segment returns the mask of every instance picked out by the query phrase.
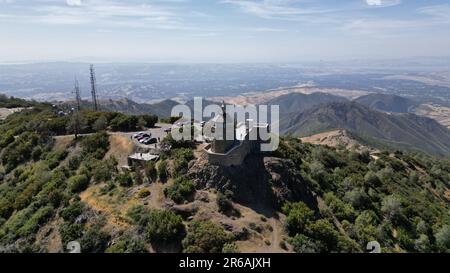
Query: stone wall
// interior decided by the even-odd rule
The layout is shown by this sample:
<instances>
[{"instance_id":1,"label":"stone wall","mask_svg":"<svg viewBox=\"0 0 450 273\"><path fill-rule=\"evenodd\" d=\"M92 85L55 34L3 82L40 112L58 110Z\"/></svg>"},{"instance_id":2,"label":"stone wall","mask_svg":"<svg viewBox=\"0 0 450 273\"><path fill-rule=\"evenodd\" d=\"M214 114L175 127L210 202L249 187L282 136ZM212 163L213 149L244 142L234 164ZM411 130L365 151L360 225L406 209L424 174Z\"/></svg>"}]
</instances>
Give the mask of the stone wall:
<instances>
[{"instance_id":1,"label":"stone wall","mask_svg":"<svg viewBox=\"0 0 450 273\"><path fill-rule=\"evenodd\" d=\"M242 164L247 156L255 150L257 144L253 141L241 141L240 143L225 154L216 153L210 152L211 145L205 146L205 154L206 158L210 164L215 165L228 166L226 167L233 166L237 166Z\"/></svg>"}]
</instances>

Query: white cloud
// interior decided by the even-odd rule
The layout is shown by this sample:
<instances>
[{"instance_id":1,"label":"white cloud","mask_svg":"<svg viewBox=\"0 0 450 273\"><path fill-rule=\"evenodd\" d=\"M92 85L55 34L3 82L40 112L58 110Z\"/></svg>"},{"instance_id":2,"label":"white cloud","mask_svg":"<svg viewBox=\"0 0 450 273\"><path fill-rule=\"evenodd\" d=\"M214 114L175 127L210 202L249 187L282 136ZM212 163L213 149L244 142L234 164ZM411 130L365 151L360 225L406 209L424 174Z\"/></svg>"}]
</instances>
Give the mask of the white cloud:
<instances>
[{"instance_id":1,"label":"white cloud","mask_svg":"<svg viewBox=\"0 0 450 273\"><path fill-rule=\"evenodd\" d=\"M365 0L368 6L384 7L393 6L401 4L401 0Z\"/></svg>"},{"instance_id":2,"label":"white cloud","mask_svg":"<svg viewBox=\"0 0 450 273\"><path fill-rule=\"evenodd\" d=\"M419 13L434 17L435 18L439 20L448 21L450 21L450 5L446 4L442 4L444 5L436 5L423 7L418 9Z\"/></svg>"},{"instance_id":3,"label":"white cloud","mask_svg":"<svg viewBox=\"0 0 450 273\"><path fill-rule=\"evenodd\" d=\"M87 1L85 0L64 0L63 5L59 4L54 0L41 0L40 4L32 5L20 4L21 13L12 12L1 14L0 19L3 21L19 21L25 23L41 23L55 25L85 25L94 24L98 27L104 29L111 27L135 28L154 29L171 29L173 30L190 28L185 21L183 12L172 6L167 6L161 3L155 3L151 5L128 1L96 0ZM181 3L185 0L171 0L170 2L177 4ZM13 1L11 0L0 0L0 1Z\"/></svg>"},{"instance_id":4,"label":"white cloud","mask_svg":"<svg viewBox=\"0 0 450 273\"><path fill-rule=\"evenodd\" d=\"M82 5L82 1L80 0L66 0L67 5L72 6L80 6Z\"/></svg>"},{"instance_id":5,"label":"white cloud","mask_svg":"<svg viewBox=\"0 0 450 273\"><path fill-rule=\"evenodd\" d=\"M333 12L335 9L310 8L300 7L299 4L303 3L303 0L261 0L257 1L239 0L222 0L221 3L234 5L240 8L246 12L257 16L262 18L289 19L295 19L299 16L314 15L325 13Z\"/></svg>"}]
</instances>

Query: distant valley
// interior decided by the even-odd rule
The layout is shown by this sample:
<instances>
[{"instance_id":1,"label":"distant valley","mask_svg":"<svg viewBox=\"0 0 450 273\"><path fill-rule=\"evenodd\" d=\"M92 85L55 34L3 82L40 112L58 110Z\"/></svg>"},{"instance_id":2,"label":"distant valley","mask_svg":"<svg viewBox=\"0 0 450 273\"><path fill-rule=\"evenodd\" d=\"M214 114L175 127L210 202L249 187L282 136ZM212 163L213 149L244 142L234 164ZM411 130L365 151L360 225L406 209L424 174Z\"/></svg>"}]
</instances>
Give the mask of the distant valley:
<instances>
[{"instance_id":1,"label":"distant valley","mask_svg":"<svg viewBox=\"0 0 450 273\"><path fill-rule=\"evenodd\" d=\"M318 92L329 93L353 99L371 93L378 92L416 99L422 102L430 102L450 107L450 73L443 67L437 67L430 71L428 66L424 66L422 70L405 65L393 66L379 65L375 63L369 65L360 63L344 64L335 63L307 64L168 64L122 63L100 63L95 66L99 97L103 100L111 99L118 100L126 98L141 103L152 103L167 99L186 102L196 96L227 101L238 104L249 103L261 103L279 96L295 92L309 94ZM56 62L50 63L16 64L0 64L0 93L27 99L34 99L40 101L64 101L73 99L74 79L78 78L83 99L90 99L89 63L72 63Z\"/></svg>"},{"instance_id":2,"label":"distant valley","mask_svg":"<svg viewBox=\"0 0 450 273\"><path fill-rule=\"evenodd\" d=\"M338 129L347 130L375 146L397 146L409 149L413 148L424 152L442 156L449 152L448 132L443 126L450 127L450 74L442 70L422 71L418 72L407 68L367 68L333 65L316 66L284 64L219 65L209 64L96 64L98 92L101 109L135 115L150 113L163 118L169 117L174 106L181 102L193 107L192 99L198 96L203 97L205 105L215 102L223 102L239 105L255 104L280 105L280 125L282 134L303 137ZM88 63L51 63L44 64L0 65L0 93L25 98L65 105L70 108L74 107L73 83L76 76L80 83L84 108L91 108Z\"/></svg>"}]
</instances>

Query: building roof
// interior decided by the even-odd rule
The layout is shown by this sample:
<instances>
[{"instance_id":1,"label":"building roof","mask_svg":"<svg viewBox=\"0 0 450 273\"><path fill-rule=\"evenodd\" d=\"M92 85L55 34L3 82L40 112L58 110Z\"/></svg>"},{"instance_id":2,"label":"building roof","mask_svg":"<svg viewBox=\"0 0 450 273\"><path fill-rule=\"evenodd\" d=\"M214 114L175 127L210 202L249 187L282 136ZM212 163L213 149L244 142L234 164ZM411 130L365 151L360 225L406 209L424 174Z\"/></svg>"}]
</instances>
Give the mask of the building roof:
<instances>
[{"instance_id":1,"label":"building roof","mask_svg":"<svg viewBox=\"0 0 450 273\"><path fill-rule=\"evenodd\" d=\"M142 161L151 161L159 159L159 156L157 155L152 154L148 153L136 153L134 154L129 156L130 159Z\"/></svg>"}]
</instances>

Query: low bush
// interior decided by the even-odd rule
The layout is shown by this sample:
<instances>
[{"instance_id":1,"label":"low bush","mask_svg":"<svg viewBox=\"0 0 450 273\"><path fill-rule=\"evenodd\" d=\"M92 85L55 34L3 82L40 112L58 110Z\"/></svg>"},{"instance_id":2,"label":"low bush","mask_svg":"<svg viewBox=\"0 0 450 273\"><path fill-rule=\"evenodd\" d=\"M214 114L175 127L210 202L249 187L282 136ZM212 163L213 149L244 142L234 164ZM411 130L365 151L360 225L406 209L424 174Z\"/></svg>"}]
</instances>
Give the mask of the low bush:
<instances>
[{"instance_id":1,"label":"low bush","mask_svg":"<svg viewBox=\"0 0 450 273\"><path fill-rule=\"evenodd\" d=\"M68 181L69 190L74 193L78 193L84 191L87 187L89 184L89 180L87 176L85 175L76 175L69 178Z\"/></svg>"},{"instance_id":2,"label":"low bush","mask_svg":"<svg viewBox=\"0 0 450 273\"><path fill-rule=\"evenodd\" d=\"M148 213L147 232L147 238L153 243L164 243L175 242L180 241L183 237L185 233L185 228L182 221L181 217L170 211L164 210L153 210Z\"/></svg>"},{"instance_id":3,"label":"low bush","mask_svg":"<svg viewBox=\"0 0 450 273\"><path fill-rule=\"evenodd\" d=\"M176 179L175 178L173 185L170 186L164 189L164 192L165 196L171 199L177 203L181 203L185 201L188 201L191 196L195 193L195 187L192 181L189 179L185 177L180 177Z\"/></svg>"},{"instance_id":4,"label":"low bush","mask_svg":"<svg viewBox=\"0 0 450 273\"><path fill-rule=\"evenodd\" d=\"M183 247L185 253L221 253L224 248L225 244L231 243L233 239L232 235L227 233L223 228L209 221L197 222L197 221L191 223L186 237L183 241Z\"/></svg>"}]
</instances>

